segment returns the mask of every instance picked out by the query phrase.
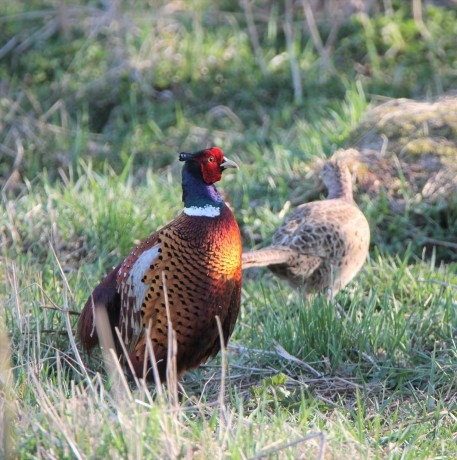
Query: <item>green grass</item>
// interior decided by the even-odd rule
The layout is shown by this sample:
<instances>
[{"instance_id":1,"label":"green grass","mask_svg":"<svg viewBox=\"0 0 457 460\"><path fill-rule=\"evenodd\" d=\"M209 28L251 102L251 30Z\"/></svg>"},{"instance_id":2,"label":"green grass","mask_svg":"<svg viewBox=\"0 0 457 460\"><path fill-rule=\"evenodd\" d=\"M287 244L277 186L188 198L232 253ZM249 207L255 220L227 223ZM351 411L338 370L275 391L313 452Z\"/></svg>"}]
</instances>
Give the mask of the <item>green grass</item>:
<instances>
[{"instance_id":1,"label":"green grass","mask_svg":"<svg viewBox=\"0 0 457 460\"><path fill-rule=\"evenodd\" d=\"M457 402L455 394L457 316L455 306L456 265L437 266L408 254L402 257L375 254L355 282L332 302L318 296L310 303L268 274L248 273L244 284L242 309L229 351L226 381L221 382L220 358L187 375L182 382L186 395L179 407L167 398L159 401L151 388L114 388L107 383L100 355L90 360L87 367L81 364L67 336L74 327L76 315L67 316L66 309L78 311L88 293L106 269L127 252L134 241L170 219L180 208L177 182L148 173L143 185L134 184L129 174L123 178L112 173L99 175L84 167L80 179L63 187L40 178L32 192L16 199L12 223L2 220L9 234L17 234L17 241L3 253L2 289L4 320L12 342L13 375L12 392L19 401L15 422L16 445L21 455L56 456L114 457L180 455L248 457L313 433L325 433L325 446L331 456L396 456L396 452L416 459L437 455L450 458L457 453L451 440L455 435ZM281 451L285 457L317 455L320 438L313 438ZM225 190L236 189L243 178L227 176ZM220 402L219 393L222 383L226 390L223 406ZM310 371L303 363L309 364L320 377ZM155 205L167 201L168 207ZM78 242L75 249L68 242Z\"/></svg>"},{"instance_id":2,"label":"green grass","mask_svg":"<svg viewBox=\"0 0 457 460\"><path fill-rule=\"evenodd\" d=\"M424 225L413 226L410 211L416 207L414 194L405 188L406 213L391 215L385 197L356 196L373 230L370 259L356 279L333 300L318 297L308 300L263 270L245 271L241 311L228 351L164 389L126 384L119 373L107 374L100 352L88 359L73 341L78 312L98 280L140 240L170 220L182 209L178 152L217 143L242 168L226 173L221 183L238 219L246 248L265 246L288 210L298 202L319 197L312 165L345 144L368 110L372 95L407 97L438 94L455 86L456 11L429 7L423 19L431 38L425 38L404 2L395 3L392 17L382 13L344 17L331 56L336 73L322 74L322 61L303 30L302 10L294 11L295 50L302 79L303 100L294 98L288 49L283 29L284 5L252 5L261 50L254 53L244 10L237 3L181 2L178 11L158 3L155 11L147 2L121 2L115 19L95 1L77 5L59 20L54 9L36 2L9 2L1 19L0 43L16 43L0 60L0 117L0 176L2 188L16 165L21 177L17 185L3 190L0 206L0 458L388 458L397 459L456 458L457 422L457 268L454 249L423 247L427 236L443 240L457 228L455 203L419 206ZM319 22L322 37L329 35L331 23ZM61 28L48 36L45 32L56 19ZM265 76L259 58L266 62Z\"/></svg>"}]
</instances>

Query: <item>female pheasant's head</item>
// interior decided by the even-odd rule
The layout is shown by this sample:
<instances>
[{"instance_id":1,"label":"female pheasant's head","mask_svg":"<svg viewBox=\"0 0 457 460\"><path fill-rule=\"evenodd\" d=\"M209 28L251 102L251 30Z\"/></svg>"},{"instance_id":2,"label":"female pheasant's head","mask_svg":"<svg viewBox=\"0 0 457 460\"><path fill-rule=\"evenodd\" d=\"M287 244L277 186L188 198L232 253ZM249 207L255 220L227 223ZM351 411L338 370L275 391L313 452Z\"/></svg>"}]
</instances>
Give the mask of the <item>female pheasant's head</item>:
<instances>
[{"instance_id":1,"label":"female pheasant's head","mask_svg":"<svg viewBox=\"0 0 457 460\"><path fill-rule=\"evenodd\" d=\"M179 156L179 161L186 161L189 169L195 172L200 171L205 184L210 185L221 180L222 175L222 171L228 168L238 168L236 163L224 157L223 151L216 147L213 147L208 149L199 151L194 153L188 153L182 152Z\"/></svg>"},{"instance_id":2,"label":"female pheasant's head","mask_svg":"<svg viewBox=\"0 0 457 460\"><path fill-rule=\"evenodd\" d=\"M328 191L328 195L327 198L331 199L336 198L340 198L350 202L353 202L352 189L352 177L347 165L343 160L327 160L324 164L320 174L322 180Z\"/></svg>"},{"instance_id":3,"label":"female pheasant's head","mask_svg":"<svg viewBox=\"0 0 457 460\"><path fill-rule=\"evenodd\" d=\"M215 217L220 215L220 211L224 206L223 200L215 188L214 183L221 180L222 172L228 168L239 168L234 162L226 158L221 150L215 147L192 153L181 152L178 159L185 162L182 179L184 209L184 213L190 216L196 216Z\"/></svg>"}]
</instances>

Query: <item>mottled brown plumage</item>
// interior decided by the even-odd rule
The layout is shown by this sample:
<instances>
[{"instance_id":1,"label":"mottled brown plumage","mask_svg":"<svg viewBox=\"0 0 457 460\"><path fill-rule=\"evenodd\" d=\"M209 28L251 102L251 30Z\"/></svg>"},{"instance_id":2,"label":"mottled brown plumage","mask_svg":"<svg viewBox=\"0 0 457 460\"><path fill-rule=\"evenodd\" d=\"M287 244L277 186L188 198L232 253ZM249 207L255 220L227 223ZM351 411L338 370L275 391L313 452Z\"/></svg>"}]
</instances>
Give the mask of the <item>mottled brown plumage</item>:
<instances>
[{"instance_id":1,"label":"mottled brown plumage","mask_svg":"<svg viewBox=\"0 0 457 460\"><path fill-rule=\"evenodd\" d=\"M321 176L328 190L327 200L316 201L298 206L284 221L274 234L271 247L243 254L243 269L255 266L267 266L276 275L286 280L294 287L302 290L307 294L331 290L334 295L342 288L348 284L361 268L367 257L370 238L370 230L366 218L353 201L351 175L345 163L338 161L327 161L322 169Z\"/></svg>"},{"instance_id":2,"label":"mottled brown plumage","mask_svg":"<svg viewBox=\"0 0 457 460\"><path fill-rule=\"evenodd\" d=\"M232 165L218 149L212 148L187 159L183 174L184 212L166 226L151 235L132 251L122 264L115 268L95 290L84 308L79 325L79 336L86 349L91 349L98 341L94 324L93 308L106 308L112 327L118 326L136 375L153 380L150 358L147 354L146 340L150 337L161 381L166 379L169 328L174 329L177 345L176 361L178 374L182 374L187 369L196 367L220 350L220 340L216 318L220 318L225 344L232 333L238 313L241 294L241 240L238 226L232 212L223 202L212 184L212 180L219 180L220 174L206 161L218 163L217 168L222 169Z\"/></svg>"}]
</instances>

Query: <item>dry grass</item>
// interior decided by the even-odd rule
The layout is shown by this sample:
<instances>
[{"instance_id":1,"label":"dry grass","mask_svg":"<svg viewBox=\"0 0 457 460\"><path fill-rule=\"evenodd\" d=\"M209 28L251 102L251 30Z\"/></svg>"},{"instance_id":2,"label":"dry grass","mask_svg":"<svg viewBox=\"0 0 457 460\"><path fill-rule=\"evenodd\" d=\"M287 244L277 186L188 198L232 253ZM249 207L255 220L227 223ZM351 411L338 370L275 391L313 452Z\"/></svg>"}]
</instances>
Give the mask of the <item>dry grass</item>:
<instances>
[{"instance_id":1,"label":"dry grass","mask_svg":"<svg viewBox=\"0 0 457 460\"><path fill-rule=\"evenodd\" d=\"M368 108L367 94L421 98L455 86L455 12L438 8L409 11L410 3L362 2L359 14L341 2L317 2L243 3L243 7L199 1L159 2L152 13L150 2L91 2L53 7L39 2L6 2L8 16L0 18L0 188L0 304L1 456L46 458L456 458L456 269L456 210L452 195L454 164L455 98L449 94L441 107L434 102L392 101L373 110L355 133ZM241 226L246 247L267 244L277 225L294 206L320 194L314 166L338 147L355 143L361 150L357 200L370 221L373 237L370 260L349 288L338 294L336 304L318 297L308 302L263 271L254 271L244 278L242 308L230 346L221 356L178 380L171 374L168 386L150 387L141 382L128 382L113 355L84 357L73 334L82 302L103 274L145 236L173 218L181 208L176 152L215 143L241 163L240 172L226 175L222 183Z\"/></svg>"},{"instance_id":2,"label":"dry grass","mask_svg":"<svg viewBox=\"0 0 457 460\"><path fill-rule=\"evenodd\" d=\"M0 456L7 459L13 456L12 427L12 423L14 416L12 393L11 389L13 385L13 376L9 356L9 344L3 321L3 316L0 315Z\"/></svg>"}]
</instances>

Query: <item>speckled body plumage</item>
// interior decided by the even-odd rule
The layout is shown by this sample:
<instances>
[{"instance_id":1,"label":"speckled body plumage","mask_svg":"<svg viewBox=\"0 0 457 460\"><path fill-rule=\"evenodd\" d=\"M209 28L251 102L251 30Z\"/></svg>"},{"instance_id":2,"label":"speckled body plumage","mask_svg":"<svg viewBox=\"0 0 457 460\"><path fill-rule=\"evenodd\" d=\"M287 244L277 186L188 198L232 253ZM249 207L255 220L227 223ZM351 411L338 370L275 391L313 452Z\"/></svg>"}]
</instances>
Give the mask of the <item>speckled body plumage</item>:
<instances>
[{"instance_id":1,"label":"speckled body plumage","mask_svg":"<svg viewBox=\"0 0 457 460\"><path fill-rule=\"evenodd\" d=\"M326 200L310 202L297 207L284 221L274 234L271 247L243 254L243 268L255 266L267 266L276 275L286 280L294 287L302 290L307 294L331 290L334 295L350 282L362 267L367 257L370 238L370 230L366 218L353 201L351 177L346 165L341 162L329 161L324 165L322 176L329 193Z\"/></svg>"},{"instance_id":2,"label":"speckled body plumage","mask_svg":"<svg viewBox=\"0 0 457 460\"><path fill-rule=\"evenodd\" d=\"M97 306L98 296L106 292L106 284L110 285L111 299L103 298L112 327L118 326L136 375L152 380L153 376L146 350L146 336L150 337L161 381L166 379L168 340L168 332L170 323L176 334L177 350L176 360L178 375L188 369L196 367L220 351L220 340L216 317L220 318L225 344L232 333L239 310L241 291L241 237L235 217L212 186L199 185L198 170L194 169L195 176L190 190L185 183L191 181L183 172L183 193L186 206L195 206L194 210L203 209L209 194L211 204L220 214L214 216L181 214L166 226L152 234L136 247L126 259L110 273L89 298L80 321L80 337L87 350L97 342L94 338L92 301ZM168 318L166 298L167 296L169 316Z\"/></svg>"},{"instance_id":3,"label":"speckled body plumage","mask_svg":"<svg viewBox=\"0 0 457 460\"><path fill-rule=\"evenodd\" d=\"M270 270L278 276L286 280L295 288L302 288L307 294L331 289L335 295L342 287L346 286L360 269L365 261L367 256L369 241L369 229L365 218L358 208L344 200L336 198L329 200L309 203L298 207L289 215L287 220L279 227L273 238L273 246L278 247L284 247L296 251L287 264L270 265Z\"/></svg>"}]
</instances>

